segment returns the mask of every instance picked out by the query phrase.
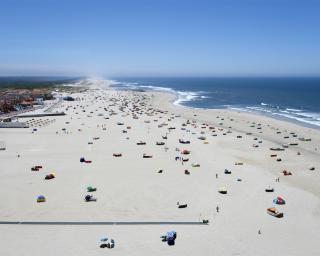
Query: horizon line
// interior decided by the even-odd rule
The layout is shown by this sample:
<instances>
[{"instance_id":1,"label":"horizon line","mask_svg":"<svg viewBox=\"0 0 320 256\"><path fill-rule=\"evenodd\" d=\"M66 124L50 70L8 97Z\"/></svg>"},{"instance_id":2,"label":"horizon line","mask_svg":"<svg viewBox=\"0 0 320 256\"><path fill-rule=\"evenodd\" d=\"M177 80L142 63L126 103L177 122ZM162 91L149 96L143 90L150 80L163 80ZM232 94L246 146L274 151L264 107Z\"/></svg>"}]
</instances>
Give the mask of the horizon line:
<instances>
[{"instance_id":1,"label":"horizon line","mask_svg":"<svg viewBox=\"0 0 320 256\"><path fill-rule=\"evenodd\" d=\"M0 79L7 78L58 78L63 79L67 78L74 79L79 79L98 78L102 79L135 78L320 78L320 74L318 75L192 75L188 76L184 75L125 75L113 76L101 75L97 76L87 75L0 75Z\"/></svg>"}]
</instances>

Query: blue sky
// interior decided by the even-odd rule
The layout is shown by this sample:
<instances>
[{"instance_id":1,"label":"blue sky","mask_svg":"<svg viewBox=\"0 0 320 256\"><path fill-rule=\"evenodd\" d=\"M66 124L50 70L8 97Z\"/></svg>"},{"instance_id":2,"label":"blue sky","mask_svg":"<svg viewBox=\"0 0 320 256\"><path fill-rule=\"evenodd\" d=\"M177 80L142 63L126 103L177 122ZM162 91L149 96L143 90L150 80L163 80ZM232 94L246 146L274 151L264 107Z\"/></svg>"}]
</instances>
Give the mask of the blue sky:
<instances>
[{"instance_id":1,"label":"blue sky","mask_svg":"<svg viewBox=\"0 0 320 256\"><path fill-rule=\"evenodd\" d=\"M0 75L63 75L128 76L306 76L320 76L320 0L222 0L218 1L190 0L116 0L112 1L104 0L0 0Z\"/></svg>"}]
</instances>

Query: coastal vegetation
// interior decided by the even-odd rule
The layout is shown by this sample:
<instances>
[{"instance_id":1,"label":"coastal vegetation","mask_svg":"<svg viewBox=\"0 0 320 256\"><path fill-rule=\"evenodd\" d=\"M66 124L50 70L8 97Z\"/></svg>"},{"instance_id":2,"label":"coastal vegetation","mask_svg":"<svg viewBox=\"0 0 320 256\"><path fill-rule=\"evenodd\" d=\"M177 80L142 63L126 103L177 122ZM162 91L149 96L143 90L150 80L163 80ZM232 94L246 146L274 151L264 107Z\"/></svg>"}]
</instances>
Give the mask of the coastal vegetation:
<instances>
[{"instance_id":1,"label":"coastal vegetation","mask_svg":"<svg viewBox=\"0 0 320 256\"><path fill-rule=\"evenodd\" d=\"M54 97L51 92L57 91L61 92L70 93L84 89L82 86L76 87L69 86L78 80L75 78L69 78L57 77L53 78L49 77L0 77L0 113L9 113L15 111L31 108L35 105L39 104L39 98L41 101L46 100L52 100Z\"/></svg>"}]
</instances>

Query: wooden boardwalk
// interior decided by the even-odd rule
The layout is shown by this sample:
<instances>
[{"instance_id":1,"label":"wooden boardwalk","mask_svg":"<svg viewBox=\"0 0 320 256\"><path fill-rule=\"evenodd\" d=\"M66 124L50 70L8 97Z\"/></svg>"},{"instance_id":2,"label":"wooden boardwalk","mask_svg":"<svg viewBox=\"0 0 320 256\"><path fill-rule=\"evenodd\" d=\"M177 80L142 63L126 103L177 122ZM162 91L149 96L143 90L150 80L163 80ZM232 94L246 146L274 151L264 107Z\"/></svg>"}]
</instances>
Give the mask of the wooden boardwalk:
<instances>
[{"instance_id":1,"label":"wooden boardwalk","mask_svg":"<svg viewBox=\"0 0 320 256\"><path fill-rule=\"evenodd\" d=\"M172 221L174 222L166 221L159 222L151 221L147 222L143 221L134 221L128 222L124 221L116 222L97 222L75 221L64 221L66 222L60 221L0 221L0 225L63 225L73 225L71 226L77 225L81 226L82 225L208 225L208 223L204 222L195 222L189 221L191 222L187 222Z\"/></svg>"}]
</instances>

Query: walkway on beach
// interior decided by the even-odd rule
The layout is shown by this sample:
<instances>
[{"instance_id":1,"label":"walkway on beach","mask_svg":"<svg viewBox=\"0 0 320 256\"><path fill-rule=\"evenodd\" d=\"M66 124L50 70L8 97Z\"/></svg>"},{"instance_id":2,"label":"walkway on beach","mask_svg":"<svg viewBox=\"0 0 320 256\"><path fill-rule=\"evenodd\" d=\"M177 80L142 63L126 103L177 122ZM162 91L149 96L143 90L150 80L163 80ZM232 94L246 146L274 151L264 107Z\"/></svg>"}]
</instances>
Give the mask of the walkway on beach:
<instances>
[{"instance_id":1,"label":"walkway on beach","mask_svg":"<svg viewBox=\"0 0 320 256\"><path fill-rule=\"evenodd\" d=\"M79 221L79 222L68 221L64 222L56 221L0 221L0 225L208 225L208 223L202 222L178 222L180 221L174 222L165 221L163 222L142 222L138 221L134 222L127 222L123 221L117 222L90 222L82 221L84 222Z\"/></svg>"},{"instance_id":2,"label":"walkway on beach","mask_svg":"<svg viewBox=\"0 0 320 256\"><path fill-rule=\"evenodd\" d=\"M46 109L44 111L44 113L50 112L49 113L51 112L63 102L63 100L61 97L59 100L52 105Z\"/></svg>"}]
</instances>

